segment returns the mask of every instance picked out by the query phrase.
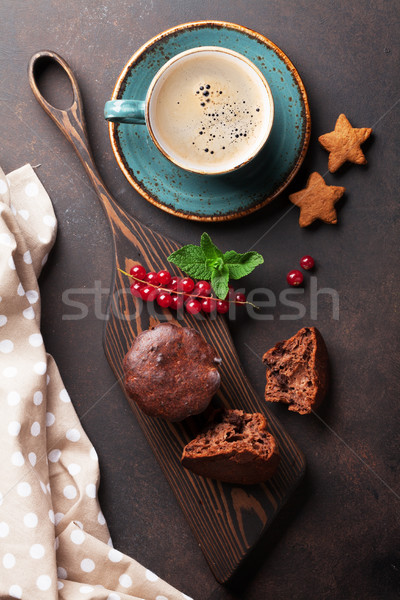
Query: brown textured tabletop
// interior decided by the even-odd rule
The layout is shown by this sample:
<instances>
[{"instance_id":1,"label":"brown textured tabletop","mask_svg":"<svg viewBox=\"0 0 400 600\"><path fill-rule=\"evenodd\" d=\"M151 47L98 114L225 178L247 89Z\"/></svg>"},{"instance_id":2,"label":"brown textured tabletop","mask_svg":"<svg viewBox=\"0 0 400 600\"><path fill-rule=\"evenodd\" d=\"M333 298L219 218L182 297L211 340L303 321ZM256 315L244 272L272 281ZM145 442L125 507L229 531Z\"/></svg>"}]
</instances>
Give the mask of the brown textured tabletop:
<instances>
[{"instance_id":1,"label":"brown textured tabletop","mask_svg":"<svg viewBox=\"0 0 400 600\"><path fill-rule=\"evenodd\" d=\"M40 166L37 172L53 200L59 224L58 240L41 279L44 336L48 351L54 355L83 424L99 454L102 473L100 497L116 548L129 554L197 600L332 599L392 600L400 595L399 507L399 319L398 315L399 211L398 127L400 106L399 69L399 12L395 2L294 1L164 0L69 0L2 0L0 7L0 104L1 166L7 173L27 162ZM260 358L266 349L306 325L316 325L324 335L330 354L333 378L330 394L316 416L301 417L275 405L270 407L306 455L308 466L305 480L230 588L217 585L163 475L108 366L102 347L103 316L111 274L111 236L101 208L72 149L33 98L25 72L30 55L44 47L59 52L70 64L80 82L94 155L106 183L119 203L149 226L184 243L195 242L205 228L220 246L245 252L251 245L265 256L265 264L246 279L248 289L261 283L275 294L277 305L264 310L269 320L241 319L230 326L243 364L260 396L263 392L265 371ZM179 22L215 18L240 23L263 33L286 52L300 72L308 92L313 124L310 148L303 167L287 191L270 206L241 221L205 226L176 219L147 203L130 187L114 161L102 112L119 73L129 56L150 37ZM338 226L319 224L303 231L298 227L298 209L289 210L288 194L301 189L312 171L327 172L327 153L318 145L317 136L332 130L337 117L343 111L355 127L373 127L374 133L364 146L369 165L343 167L337 174L325 176L328 184L346 186L345 198L338 205ZM314 283L320 288L333 288L339 300L339 319L333 319L331 294L320 294L315 308L310 279L297 299L305 315L279 301L279 293L286 288L285 276L305 253L318 260ZM68 305L68 298L81 303L81 307ZM83 309L85 318L76 319Z\"/></svg>"}]
</instances>

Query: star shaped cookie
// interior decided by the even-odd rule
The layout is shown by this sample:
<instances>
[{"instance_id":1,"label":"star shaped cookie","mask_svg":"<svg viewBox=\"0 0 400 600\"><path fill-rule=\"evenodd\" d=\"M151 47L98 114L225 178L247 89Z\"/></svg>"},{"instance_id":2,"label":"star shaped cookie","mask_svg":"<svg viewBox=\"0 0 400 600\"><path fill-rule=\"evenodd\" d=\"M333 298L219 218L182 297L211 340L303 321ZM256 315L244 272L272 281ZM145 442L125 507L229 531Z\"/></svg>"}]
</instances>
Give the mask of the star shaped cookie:
<instances>
[{"instance_id":1,"label":"star shaped cookie","mask_svg":"<svg viewBox=\"0 0 400 600\"><path fill-rule=\"evenodd\" d=\"M372 128L353 128L344 114L341 114L337 120L334 131L320 136L318 139L323 148L329 152L328 167L331 173L335 172L347 161L357 164L366 164L367 162L360 145L366 141L371 134Z\"/></svg>"},{"instance_id":2,"label":"star shaped cookie","mask_svg":"<svg viewBox=\"0 0 400 600\"><path fill-rule=\"evenodd\" d=\"M304 189L290 195L289 198L291 202L300 208L299 223L300 227L305 227L311 224L317 219L319 219L326 223L333 224L337 224L337 215L334 206L344 193L345 188L338 186L327 186L322 176L318 173L314 171L310 176Z\"/></svg>"}]
</instances>

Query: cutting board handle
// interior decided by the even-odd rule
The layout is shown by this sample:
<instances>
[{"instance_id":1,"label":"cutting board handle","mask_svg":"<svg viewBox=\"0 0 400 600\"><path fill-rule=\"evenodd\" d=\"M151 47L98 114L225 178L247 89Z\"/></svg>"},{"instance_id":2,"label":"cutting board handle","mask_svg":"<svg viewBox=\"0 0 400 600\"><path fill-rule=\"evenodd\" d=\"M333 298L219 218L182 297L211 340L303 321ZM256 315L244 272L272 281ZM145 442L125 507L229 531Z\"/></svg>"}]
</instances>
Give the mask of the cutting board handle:
<instances>
[{"instance_id":1,"label":"cutting board handle","mask_svg":"<svg viewBox=\"0 0 400 600\"><path fill-rule=\"evenodd\" d=\"M41 106L56 124L74 148L86 171L93 185L104 210L109 218L111 225L117 216L118 206L105 186L95 165L88 139L81 95L77 81L71 68L63 58L53 51L43 50L34 54L29 61L28 70L29 82L33 93ZM51 62L57 62L67 75L72 87L73 97L73 103L68 109L62 110L51 105L42 95L37 84L37 77L41 70L47 66Z\"/></svg>"}]
</instances>

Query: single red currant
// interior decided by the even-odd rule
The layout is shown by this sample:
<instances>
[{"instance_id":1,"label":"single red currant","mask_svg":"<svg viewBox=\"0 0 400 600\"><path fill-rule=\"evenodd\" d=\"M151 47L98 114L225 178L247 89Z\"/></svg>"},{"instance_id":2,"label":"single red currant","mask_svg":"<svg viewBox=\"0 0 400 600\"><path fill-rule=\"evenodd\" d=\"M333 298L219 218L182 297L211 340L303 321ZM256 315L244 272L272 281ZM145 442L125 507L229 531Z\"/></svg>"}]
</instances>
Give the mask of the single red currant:
<instances>
[{"instance_id":1,"label":"single red currant","mask_svg":"<svg viewBox=\"0 0 400 600\"><path fill-rule=\"evenodd\" d=\"M172 295L171 298L171 302L170 307L175 310L181 309L184 303L183 298L183 297L179 295Z\"/></svg>"},{"instance_id":2,"label":"single red currant","mask_svg":"<svg viewBox=\"0 0 400 600\"><path fill-rule=\"evenodd\" d=\"M135 282L131 284L130 289L133 296L137 297L141 297L141 295L140 291L144 284L140 282L135 281Z\"/></svg>"},{"instance_id":3,"label":"single red currant","mask_svg":"<svg viewBox=\"0 0 400 600\"><path fill-rule=\"evenodd\" d=\"M157 295L156 300L160 307L164 308L168 308L171 304L171 295L168 293L162 292Z\"/></svg>"},{"instance_id":4,"label":"single red currant","mask_svg":"<svg viewBox=\"0 0 400 600\"><path fill-rule=\"evenodd\" d=\"M172 291L176 291L178 289L178 285L180 282L181 277L173 276L171 280L169 284L168 283L168 288L172 290Z\"/></svg>"},{"instance_id":5,"label":"single red currant","mask_svg":"<svg viewBox=\"0 0 400 600\"><path fill-rule=\"evenodd\" d=\"M207 298L202 300L201 305L203 311L207 313L210 313L215 311L217 307L217 303L215 299L211 298Z\"/></svg>"},{"instance_id":6,"label":"single red currant","mask_svg":"<svg viewBox=\"0 0 400 600\"><path fill-rule=\"evenodd\" d=\"M240 305L246 302L246 298L245 294L239 292L235 294L234 299L235 303Z\"/></svg>"},{"instance_id":7,"label":"single red currant","mask_svg":"<svg viewBox=\"0 0 400 600\"><path fill-rule=\"evenodd\" d=\"M148 301L150 302L155 300L159 292L160 291L156 288L150 285L143 285L140 290L140 294L142 298L144 301Z\"/></svg>"},{"instance_id":8,"label":"single red currant","mask_svg":"<svg viewBox=\"0 0 400 600\"><path fill-rule=\"evenodd\" d=\"M157 275L159 283L163 286L165 286L169 284L171 280L171 274L166 270L162 270L157 273Z\"/></svg>"},{"instance_id":9,"label":"single red currant","mask_svg":"<svg viewBox=\"0 0 400 600\"><path fill-rule=\"evenodd\" d=\"M152 284L153 285L159 285L160 282L159 281L157 273L153 272L148 272L145 277L145 281Z\"/></svg>"},{"instance_id":10,"label":"single red currant","mask_svg":"<svg viewBox=\"0 0 400 600\"><path fill-rule=\"evenodd\" d=\"M198 296L209 296L211 293L211 285L208 281L200 280L196 282L196 284L193 291L193 295Z\"/></svg>"},{"instance_id":11,"label":"single red currant","mask_svg":"<svg viewBox=\"0 0 400 600\"><path fill-rule=\"evenodd\" d=\"M136 278L141 280L145 280L144 279L146 275L146 271L145 268L141 265L134 265L130 270L130 274Z\"/></svg>"},{"instance_id":12,"label":"single red currant","mask_svg":"<svg viewBox=\"0 0 400 600\"><path fill-rule=\"evenodd\" d=\"M305 255L307 256L303 256L300 261L300 265L304 270L308 270L313 269L315 265L315 261L314 260L310 255Z\"/></svg>"},{"instance_id":13,"label":"single red currant","mask_svg":"<svg viewBox=\"0 0 400 600\"><path fill-rule=\"evenodd\" d=\"M221 314L226 314L229 310L229 302L225 300L219 300L218 299L216 308L218 313Z\"/></svg>"},{"instance_id":14,"label":"single red currant","mask_svg":"<svg viewBox=\"0 0 400 600\"><path fill-rule=\"evenodd\" d=\"M287 283L292 286L298 286L302 284L303 280L303 274L298 270L291 270L287 275L286 280L287 278Z\"/></svg>"},{"instance_id":15,"label":"single red currant","mask_svg":"<svg viewBox=\"0 0 400 600\"><path fill-rule=\"evenodd\" d=\"M198 300L194 299L190 300L188 300L185 305L187 312L194 315L199 313L202 309L202 305L201 304Z\"/></svg>"},{"instance_id":16,"label":"single red currant","mask_svg":"<svg viewBox=\"0 0 400 600\"><path fill-rule=\"evenodd\" d=\"M180 290L186 293L191 293L193 290L195 285L193 279L189 278L190 277L186 277L181 280L180 285Z\"/></svg>"}]
</instances>

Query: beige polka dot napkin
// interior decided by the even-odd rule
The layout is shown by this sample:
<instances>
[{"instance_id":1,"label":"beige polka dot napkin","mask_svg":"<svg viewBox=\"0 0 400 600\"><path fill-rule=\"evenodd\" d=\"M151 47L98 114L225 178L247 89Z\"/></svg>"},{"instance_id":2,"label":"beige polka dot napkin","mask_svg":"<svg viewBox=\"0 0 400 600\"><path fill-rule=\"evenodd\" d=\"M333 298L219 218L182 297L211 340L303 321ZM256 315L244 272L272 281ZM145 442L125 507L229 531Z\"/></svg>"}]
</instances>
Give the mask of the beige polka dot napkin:
<instances>
[{"instance_id":1,"label":"beige polka dot napkin","mask_svg":"<svg viewBox=\"0 0 400 600\"><path fill-rule=\"evenodd\" d=\"M182 600L188 598L132 559L113 548L106 523L98 502L99 468L97 456L79 421L54 360L46 352L40 330L40 296L37 279L55 239L57 223L50 199L31 166L27 165L7 176L0 170L0 491L0 598L79 600Z\"/></svg>"}]
</instances>

